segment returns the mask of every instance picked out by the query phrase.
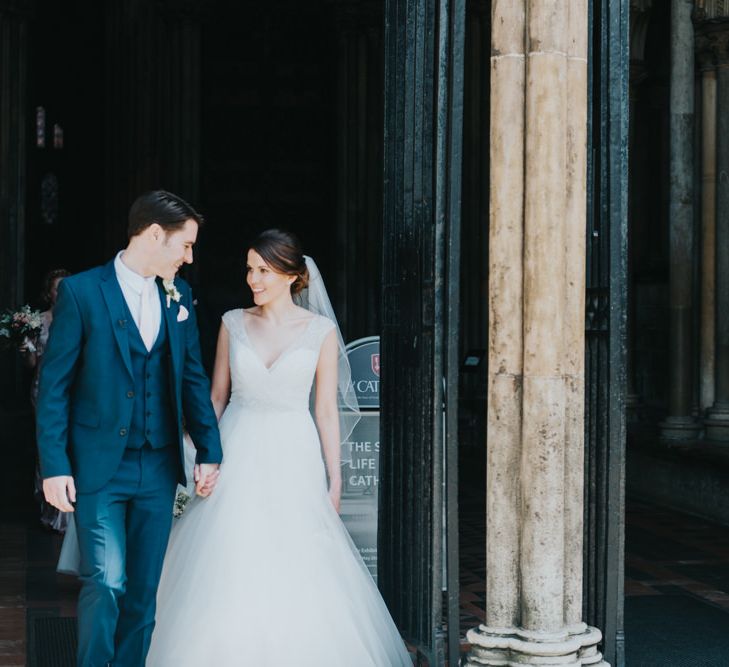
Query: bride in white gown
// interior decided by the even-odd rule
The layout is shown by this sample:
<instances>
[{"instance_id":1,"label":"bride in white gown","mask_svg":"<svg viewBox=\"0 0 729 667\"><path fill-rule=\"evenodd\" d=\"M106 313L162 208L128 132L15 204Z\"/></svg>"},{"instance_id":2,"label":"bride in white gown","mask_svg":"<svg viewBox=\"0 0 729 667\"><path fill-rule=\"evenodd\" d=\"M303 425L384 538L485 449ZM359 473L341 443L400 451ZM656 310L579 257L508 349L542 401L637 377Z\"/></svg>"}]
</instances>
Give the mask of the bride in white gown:
<instances>
[{"instance_id":1,"label":"bride in white gown","mask_svg":"<svg viewBox=\"0 0 729 667\"><path fill-rule=\"evenodd\" d=\"M332 320L295 305L292 297L307 284L307 265L322 280L309 258L306 263L294 238L285 233L270 229L259 237L248 252L247 281L253 292L256 307L226 312L220 332L211 394L219 419L225 457L214 493L209 498L192 500L172 531L158 593L157 620L146 665L150 666L243 665L253 667L284 665L320 667L410 667L412 663L386 606L338 515L341 490L340 431L337 401L338 367L341 360L337 326ZM310 393L314 382L316 426L309 410Z\"/></svg>"}]
</instances>

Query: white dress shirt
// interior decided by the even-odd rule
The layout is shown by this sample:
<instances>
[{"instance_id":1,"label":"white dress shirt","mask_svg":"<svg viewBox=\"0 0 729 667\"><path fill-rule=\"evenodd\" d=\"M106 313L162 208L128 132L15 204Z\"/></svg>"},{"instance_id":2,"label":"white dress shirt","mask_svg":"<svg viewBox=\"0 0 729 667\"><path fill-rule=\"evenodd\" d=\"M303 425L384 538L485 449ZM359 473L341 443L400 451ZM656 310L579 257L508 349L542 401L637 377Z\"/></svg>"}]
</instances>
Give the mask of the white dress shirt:
<instances>
[{"instance_id":1,"label":"white dress shirt","mask_svg":"<svg viewBox=\"0 0 729 667\"><path fill-rule=\"evenodd\" d=\"M130 312L137 328L141 333L140 318L142 311L142 298L145 288L151 290L154 297L148 301L151 307L149 311L150 322L144 325L150 327L154 334L152 338L152 345L158 336L161 320L161 305L158 290L156 284L156 276L144 277L131 270L122 260L123 251L119 251L114 261L115 273Z\"/></svg>"}]
</instances>

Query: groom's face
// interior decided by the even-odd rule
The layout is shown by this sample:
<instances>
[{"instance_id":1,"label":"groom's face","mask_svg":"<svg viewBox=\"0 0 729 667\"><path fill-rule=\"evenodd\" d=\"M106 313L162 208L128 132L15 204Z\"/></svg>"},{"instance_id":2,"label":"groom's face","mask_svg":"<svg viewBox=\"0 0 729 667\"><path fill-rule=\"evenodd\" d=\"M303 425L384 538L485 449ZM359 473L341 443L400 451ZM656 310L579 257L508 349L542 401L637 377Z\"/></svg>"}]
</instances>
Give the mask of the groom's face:
<instances>
[{"instance_id":1,"label":"groom's face","mask_svg":"<svg viewBox=\"0 0 729 667\"><path fill-rule=\"evenodd\" d=\"M155 274L164 279L172 279L183 264L191 264L193 260L193 247L196 241L198 230L198 225L196 221L189 218L181 229L171 232L163 232L158 235L153 256L153 269Z\"/></svg>"}]
</instances>

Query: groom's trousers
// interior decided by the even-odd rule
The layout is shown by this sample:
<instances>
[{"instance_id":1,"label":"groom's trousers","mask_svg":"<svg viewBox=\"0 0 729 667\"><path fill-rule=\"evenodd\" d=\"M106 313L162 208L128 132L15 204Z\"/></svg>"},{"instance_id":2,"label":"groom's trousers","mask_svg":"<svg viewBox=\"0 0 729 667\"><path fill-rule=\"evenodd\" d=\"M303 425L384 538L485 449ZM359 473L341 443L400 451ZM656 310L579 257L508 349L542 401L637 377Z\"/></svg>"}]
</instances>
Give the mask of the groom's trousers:
<instances>
[{"instance_id":1,"label":"groom's trousers","mask_svg":"<svg viewBox=\"0 0 729 667\"><path fill-rule=\"evenodd\" d=\"M176 447L154 449L146 445L139 449L127 449L115 475L104 487L93 493L78 493L75 514L81 556L80 577L82 584L78 605L78 667L94 667L110 664L121 667L140 667L144 665L154 625L156 594L172 521L172 511L178 468Z\"/></svg>"}]
</instances>

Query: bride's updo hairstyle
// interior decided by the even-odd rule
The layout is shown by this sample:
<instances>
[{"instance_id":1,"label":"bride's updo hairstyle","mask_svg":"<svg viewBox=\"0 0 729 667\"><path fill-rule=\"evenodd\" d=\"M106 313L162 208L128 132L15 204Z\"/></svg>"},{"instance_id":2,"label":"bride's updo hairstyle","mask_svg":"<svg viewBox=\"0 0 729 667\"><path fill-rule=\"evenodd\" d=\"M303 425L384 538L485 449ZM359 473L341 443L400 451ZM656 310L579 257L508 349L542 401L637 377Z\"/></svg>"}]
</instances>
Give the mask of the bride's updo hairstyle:
<instances>
[{"instance_id":1,"label":"bride's updo hairstyle","mask_svg":"<svg viewBox=\"0 0 729 667\"><path fill-rule=\"evenodd\" d=\"M252 243L249 248L255 251L275 272L296 277L290 288L292 295L297 295L308 286L309 276L302 250L297 238L291 233L276 229L270 229L261 233Z\"/></svg>"}]
</instances>

